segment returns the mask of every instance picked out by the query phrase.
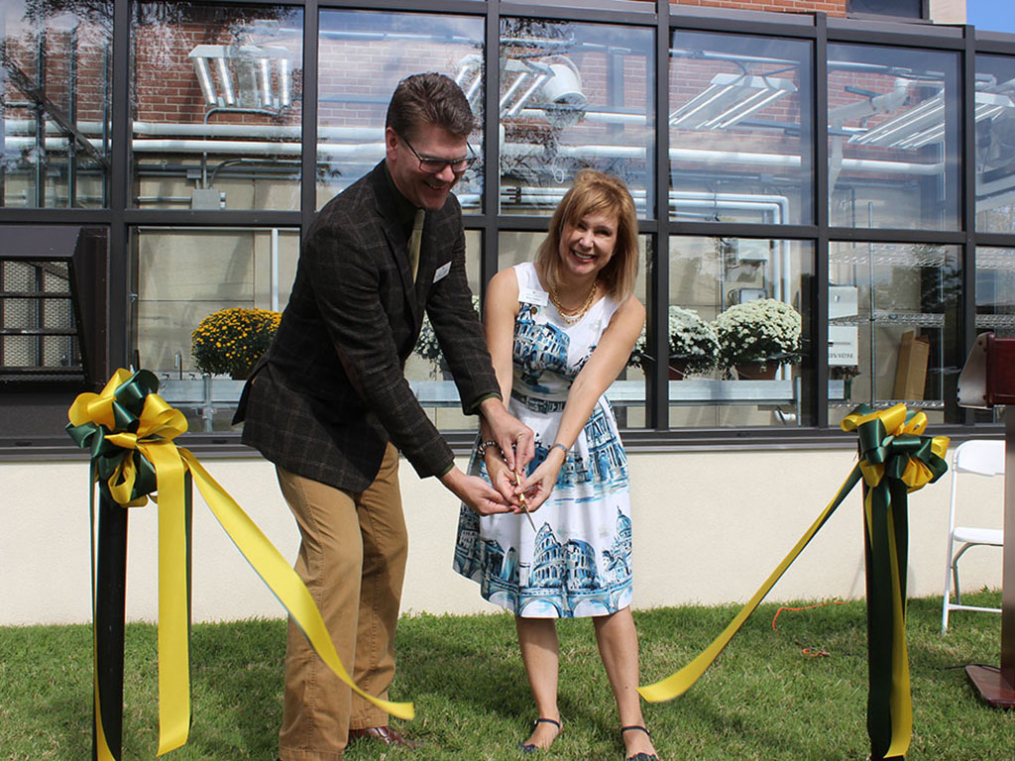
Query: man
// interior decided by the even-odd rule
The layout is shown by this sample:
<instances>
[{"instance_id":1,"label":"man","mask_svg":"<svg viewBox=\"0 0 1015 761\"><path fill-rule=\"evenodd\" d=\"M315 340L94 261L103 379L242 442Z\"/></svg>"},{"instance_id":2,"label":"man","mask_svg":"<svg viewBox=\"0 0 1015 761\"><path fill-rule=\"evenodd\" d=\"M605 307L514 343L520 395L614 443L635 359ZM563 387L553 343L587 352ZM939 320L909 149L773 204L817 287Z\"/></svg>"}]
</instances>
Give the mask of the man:
<instances>
[{"instance_id":1,"label":"man","mask_svg":"<svg viewBox=\"0 0 1015 761\"><path fill-rule=\"evenodd\" d=\"M406 558L407 539L398 486L398 448L422 477L435 476L460 499L481 514L519 510L514 494L502 494L454 465L452 451L420 407L403 374L404 363L413 348L426 310L451 368L466 412L479 412L512 467L523 468L533 455L532 432L506 412L466 281L464 235L459 204L451 192L474 156L466 140L475 122L464 94L450 78L433 73L410 76L399 84L389 105L385 133L386 157L372 172L329 201L310 229L301 254L292 293L273 344L248 381L236 418L246 420L243 439L276 464L281 490L299 525L302 541L296 567L321 611L343 662L363 691L384 698L394 673L393 644ZM285 761L341 760L347 742L361 737L391 744L414 745L388 726L386 713L354 694L320 661L299 629L290 621L287 646L283 725L280 732L280 757Z\"/></svg>"}]
</instances>

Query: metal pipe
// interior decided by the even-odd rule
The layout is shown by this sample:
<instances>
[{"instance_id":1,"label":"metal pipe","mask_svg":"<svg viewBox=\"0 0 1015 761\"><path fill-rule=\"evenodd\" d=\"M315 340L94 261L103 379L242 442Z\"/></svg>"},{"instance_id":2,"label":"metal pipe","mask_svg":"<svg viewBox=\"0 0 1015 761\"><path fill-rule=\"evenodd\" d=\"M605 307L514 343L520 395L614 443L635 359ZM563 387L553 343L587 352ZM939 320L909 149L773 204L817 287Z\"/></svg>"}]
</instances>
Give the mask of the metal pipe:
<instances>
[{"instance_id":1,"label":"metal pipe","mask_svg":"<svg viewBox=\"0 0 1015 761\"><path fill-rule=\"evenodd\" d=\"M582 114L582 121L615 124L645 125L648 121L644 114L633 114L604 111L580 110ZM523 118L544 117L546 112L542 109L536 108L522 108L518 115Z\"/></svg>"},{"instance_id":2,"label":"metal pipe","mask_svg":"<svg viewBox=\"0 0 1015 761\"><path fill-rule=\"evenodd\" d=\"M528 87L521 97L517 101L508 111L506 117L514 117L521 110L521 106L546 82L550 75L545 72L541 72L537 75L535 75L532 83Z\"/></svg>"},{"instance_id":3,"label":"metal pipe","mask_svg":"<svg viewBox=\"0 0 1015 761\"><path fill-rule=\"evenodd\" d=\"M260 105L267 108L272 107L271 86L270 59L266 58L261 58L257 62L260 76L261 92Z\"/></svg>"},{"instance_id":4,"label":"metal pipe","mask_svg":"<svg viewBox=\"0 0 1015 761\"><path fill-rule=\"evenodd\" d=\"M278 228L272 228L270 234L270 269L269 282L271 311L279 311L279 232Z\"/></svg>"},{"instance_id":5,"label":"metal pipe","mask_svg":"<svg viewBox=\"0 0 1015 761\"><path fill-rule=\"evenodd\" d=\"M288 108L291 104L290 73L290 66L288 58L278 58L278 65L279 93L279 108Z\"/></svg>"},{"instance_id":6,"label":"metal pipe","mask_svg":"<svg viewBox=\"0 0 1015 761\"><path fill-rule=\"evenodd\" d=\"M79 24L75 24L71 34L70 43L71 49L69 59L69 77L68 108L67 117L72 124L76 122L77 118L78 82L78 32ZM75 205L77 193L77 145L72 140L68 145L68 162L67 171L68 193L67 205L70 209Z\"/></svg>"},{"instance_id":7,"label":"metal pipe","mask_svg":"<svg viewBox=\"0 0 1015 761\"><path fill-rule=\"evenodd\" d=\"M207 63L207 59L199 56L193 59L196 74L207 105L211 106L217 104L214 88L211 79L211 74Z\"/></svg>"},{"instance_id":8,"label":"metal pipe","mask_svg":"<svg viewBox=\"0 0 1015 761\"><path fill-rule=\"evenodd\" d=\"M45 208L45 185L47 160L46 151L46 140L42 134L44 127L44 111L40 105L35 105L36 133L35 147L38 152L35 164L35 206L39 208ZM46 30L39 30L36 51L36 61L37 65L36 78L36 87L39 94L45 97L45 86L46 58L45 54L46 42Z\"/></svg>"},{"instance_id":9,"label":"metal pipe","mask_svg":"<svg viewBox=\"0 0 1015 761\"><path fill-rule=\"evenodd\" d=\"M151 140L134 138L132 148L135 153L162 152L300 156L300 143L211 140ZM799 155L672 148L669 152L671 161L692 161L710 165L730 165L777 167L797 169L803 166ZM868 172L880 174L934 176L944 172L943 162L926 163L887 161L871 159L843 159L842 168L857 172ZM637 146L597 145L560 145L557 154L570 158L588 158L645 160L646 148ZM318 155L337 160L355 158L380 160L384 154L384 142L370 142L351 143L318 143ZM206 135L265 136L285 136L289 130L295 140L301 130L297 127L258 127L254 125L207 125ZM155 125L137 122L134 127L137 134L160 134L201 135L203 125ZM502 153L507 158L544 157L545 145L525 143L505 143ZM334 128L321 130L322 137L334 136L351 139L372 137L380 138L384 132L377 129ZM35 143L33 139L10 135L4 139L9 150L29 150ZM45 151L66 150L67 139L59 136L45 139ZM101 138L89 141L99 149L104 145Z\"/></svg>"},{"instance_id":10,"label":"metal pipe","mask_svg":"<svg viewBox=\"0 0 1015 761\"><path fill-rule=\"evenodd\" d=\"M232 78L225 58L220 57L215 59L219 82L221 86L223 94L223 100L227 106L234 106L235 100Z\"/></svg>"},{"instance_id":11,"label":"metal pipe","mask_svg":"<svg viewBox=\"0 0 1015 761\"><path fill-rule=\"evenodd\" d=\"M500 100L499 104L502 116L505 116L505 107L515 93L521 86L532 74L528 72L523 71L514 79Z\"/></svg>"}]
</instances>

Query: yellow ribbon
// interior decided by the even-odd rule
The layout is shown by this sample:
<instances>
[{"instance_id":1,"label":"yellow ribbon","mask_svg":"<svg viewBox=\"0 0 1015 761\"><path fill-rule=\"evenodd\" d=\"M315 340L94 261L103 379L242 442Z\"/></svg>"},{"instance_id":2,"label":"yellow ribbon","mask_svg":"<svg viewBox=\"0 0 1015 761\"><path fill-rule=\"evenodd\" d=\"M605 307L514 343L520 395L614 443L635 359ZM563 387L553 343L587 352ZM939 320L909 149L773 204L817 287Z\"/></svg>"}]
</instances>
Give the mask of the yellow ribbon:
<instances>
[{"instance_id":1,"label":"yellow ribbon","mask_svg":"<svg viewBox=\"0 0 1015 761\"><path fill-rule=\"evenodd\" d=\"M817 532L858 480L855 471L844 483L834 498L755 593L721 634L702 652L687 665L667 678L650 685L638 687L638 691L647 702L664 702L683 694L700 678L754 611L771 589Z\"/></svg>"},{"instance_id":2,"label":"yellow ribbon","mask_svg":"<svg viewBox=\"0 0 1015 761\"><path fill-rule=\"evenodd\" d=\"M637 689L649 703L670 700L686 692L710 666L779 579L861 478L867 487L864 502L868 541L873 530L875 501L886 506L893 619L891 640L892 672L889 700L891 719L891 742L885 757L903 756L908 749L912 732L912 707L905 633L905 608L892 510L896 508L882 487L886 474L904 484L908 493L919 489L940 477L946 470L945 456L949 442L947 437L922 437L928 423L924 412L911 413L901 404L877 412L863 405L843 420L841 429L860 433L861 460L846 479L833 499L727 627L707 648L683 668L661 681Z\"/></svg>"},{"instance_id":3,"label":"yellow ribbon","mask_svg":"<svg viewBox=\"0 0 1015 761\"><path fill-rule=\"evenodd\" d=\"M159 696L160 730L158 756L186 744L190 725L189 643L189 585L187 576L186 473L190 474L215 517L243 555L283 605L325 663L352 690L391 715L408 720L415 716L412 703L395 703L368 695L354 683L339 658L319 610L302 580L259 528L188 450L173 443L174 438L188 429L185 417L153 392L135 391L133 402L140 407L140 415L130 418L131 399L118 398L137 375L120 368L100 394L79 394L68 412L71 426L86 435L95 426L104 442L92 442L93 452L109 444L123 452L120 460L103 484L121 507L146 505L148 494L136 494L139 464L149 464L155 473L159 521ZM101 715L95 716L100 761L114 761L102 731ZM96 712L99 705L96 681Z\"/></svg>"}]
</instances>

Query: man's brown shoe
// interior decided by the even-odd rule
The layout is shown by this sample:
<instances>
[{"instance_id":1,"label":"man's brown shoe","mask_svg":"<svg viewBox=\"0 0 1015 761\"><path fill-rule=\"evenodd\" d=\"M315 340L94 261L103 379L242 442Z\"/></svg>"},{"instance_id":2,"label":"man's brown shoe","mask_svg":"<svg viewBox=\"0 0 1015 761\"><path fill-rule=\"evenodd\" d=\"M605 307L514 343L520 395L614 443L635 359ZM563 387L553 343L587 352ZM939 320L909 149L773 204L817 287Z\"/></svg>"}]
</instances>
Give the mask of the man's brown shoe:
<instances>
[{"instance_id":1,"label":"man's brown shoe","mask_svg":"<svg viewBox=\"0 0 1015 761\"><path fill-rule=\"evenodd\" d=\"M404 737L389 726L381 726L356 729L350 729L348 737L349 743L365 738L388 745L409 748L415 748L419 747L420 743Z\"/></svg>"}]
</instances>

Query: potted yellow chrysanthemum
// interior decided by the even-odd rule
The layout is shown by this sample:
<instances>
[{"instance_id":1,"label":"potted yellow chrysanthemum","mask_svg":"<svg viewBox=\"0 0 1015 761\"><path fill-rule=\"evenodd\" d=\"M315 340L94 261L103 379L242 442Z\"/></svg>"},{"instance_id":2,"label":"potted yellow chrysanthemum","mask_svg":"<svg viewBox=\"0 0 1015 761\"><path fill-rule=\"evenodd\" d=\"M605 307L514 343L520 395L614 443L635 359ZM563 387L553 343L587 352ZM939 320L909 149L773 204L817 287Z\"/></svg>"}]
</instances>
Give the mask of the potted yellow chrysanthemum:
<instances>
[{"instance_id":1,"label":"potted yellow chrysanthemum","mask_svg":"<svg viewBox=\"0 0 1015 761\"><path fill-rule=\"evenodd\" d=\"M229 308L214 312L203 319L192 334L192 353L198 368L204 373L215 374L227 374L236 379L246 378L259 358L268 348L277 330L281 317L279 312L261 309Z\"/></svg>"}]
</instances>

